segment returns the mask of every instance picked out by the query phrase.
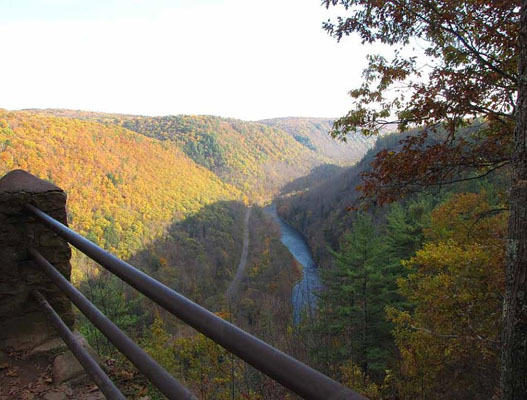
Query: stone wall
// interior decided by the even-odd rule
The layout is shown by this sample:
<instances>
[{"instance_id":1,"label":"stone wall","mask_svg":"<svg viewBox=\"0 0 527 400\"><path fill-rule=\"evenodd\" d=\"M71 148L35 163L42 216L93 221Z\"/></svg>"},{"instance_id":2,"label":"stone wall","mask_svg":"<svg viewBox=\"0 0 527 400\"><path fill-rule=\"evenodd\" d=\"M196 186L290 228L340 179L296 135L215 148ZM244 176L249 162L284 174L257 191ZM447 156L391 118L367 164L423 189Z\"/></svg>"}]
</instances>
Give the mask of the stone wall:
<instances>
[{"instance_id":1,"label":"stone wall","mask_svg":"<svg viewBox=\"0 0 527 400\"><path fill-rule=\"evenodd\" d=\"M22 170L14 170L0 179L0 349L23 350L34 348L57 335L41 310L30 294L33 288L38 288L69 327L73 327L74 317L70 302L31 260L27 250L31 247L35 248L69 280L71 271L70 259L71 251L68 244L22 209L25 204L29 203L34 205L62 223L67 223L66 204L66 195L61 189Z\"/></svg>"}]
</instances>

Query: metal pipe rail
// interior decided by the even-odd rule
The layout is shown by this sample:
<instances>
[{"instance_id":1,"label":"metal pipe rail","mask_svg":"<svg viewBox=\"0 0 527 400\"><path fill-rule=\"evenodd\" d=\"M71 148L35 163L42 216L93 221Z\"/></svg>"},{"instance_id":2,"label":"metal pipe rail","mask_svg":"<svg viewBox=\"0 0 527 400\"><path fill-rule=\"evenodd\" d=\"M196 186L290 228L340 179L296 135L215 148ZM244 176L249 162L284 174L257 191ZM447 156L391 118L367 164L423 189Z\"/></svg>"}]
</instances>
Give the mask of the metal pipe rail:
<instances>
[{"instance_id":1,"label":"metal pipe rail","mask_svg":"<svg viewBox=\"0 0 527 400\"><path fill-rule=\"evenodd\" d=\"M174 315L246 362L297 394L308 399L331 400L366 400L366 398L317 371L224 320L125 262L102 249L32 205L28 204L24 208L56 233L92 259L145 295L162 307Z\"/></svg>"},{"instance_id":2,"label":"metal pipe rail","mask_svg":"<svg viewBox=\"0 0 527 400\"><path fill-rule=\"evenodd\" d=\"M98 364L82 346L77 340L71 331L44 297L38 290L33 290L32 294L48 317L68 347L79 362L99 388L108 400L127 400L120 391L113 383Z\"/></svg>"},{"instance_id":3,"label":"metal pipe rail","mask_svg":"<svg viewBox=\"0 0 527 400\"><path fill-rule=\"evenodd\" d=\"M108 339L125 356L164 394L170 399L196 399L193 395L179 382L145 352L131 339L103 314L79 291L66 279L37 251L31 248L29 252L34 261L43 269L46 274L66 295L79 309Z\"/></svg>"}]
</instances>

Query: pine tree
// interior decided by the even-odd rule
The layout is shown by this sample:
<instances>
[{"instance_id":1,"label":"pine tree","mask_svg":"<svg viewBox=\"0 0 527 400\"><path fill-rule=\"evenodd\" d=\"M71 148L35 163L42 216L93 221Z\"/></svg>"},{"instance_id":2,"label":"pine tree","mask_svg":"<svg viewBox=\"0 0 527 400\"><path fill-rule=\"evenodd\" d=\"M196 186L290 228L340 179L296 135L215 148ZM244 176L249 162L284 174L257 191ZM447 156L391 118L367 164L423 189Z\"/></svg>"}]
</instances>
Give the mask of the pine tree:
<instances>
[{"instance_id":1,"label":"pine tree","mask_svg":"<svg viewBox=\"0 0 527 400\"><path fill-rule=\"evenodd\" d=\"M323 278L326 288L322 295L320 305L321 325L332 341L326 362L338 367L350 359L366 373L381 375L388 355L385 344L390 341L389 325L384 318L384 310L383 293L387 278L384 274L383 246L381 239L375 229L370 214L359 213L350 233L344 235L340 252L331 251L336 261L336 268L324 273Z\"/></svg>"}]
</instances>

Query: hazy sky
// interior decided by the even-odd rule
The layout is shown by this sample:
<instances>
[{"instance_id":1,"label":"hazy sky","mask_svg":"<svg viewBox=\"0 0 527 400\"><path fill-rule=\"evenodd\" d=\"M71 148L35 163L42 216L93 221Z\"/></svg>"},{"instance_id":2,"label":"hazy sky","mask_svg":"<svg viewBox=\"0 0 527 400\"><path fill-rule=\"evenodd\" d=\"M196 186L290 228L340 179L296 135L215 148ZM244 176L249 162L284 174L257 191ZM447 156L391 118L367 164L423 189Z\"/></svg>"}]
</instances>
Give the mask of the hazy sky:
<instances>
[{"instance_id":1,"label":"hazy sky","mask_svg":"<svg viewBox=\"0 0 527 400\"><path fill-rule=\"evenodd\" d=\"M330 16L317 0L5 0L0 0L0 108L14 109L55 107L150 115L183 114L210 114L249 120L285 116L310 116L333 117L344 115L352 103L346 92L359 85L366 54L372 50L361 46L357 38L349 38L338 43L321 29L321 24Z\"/></svg>"}]
</instances>

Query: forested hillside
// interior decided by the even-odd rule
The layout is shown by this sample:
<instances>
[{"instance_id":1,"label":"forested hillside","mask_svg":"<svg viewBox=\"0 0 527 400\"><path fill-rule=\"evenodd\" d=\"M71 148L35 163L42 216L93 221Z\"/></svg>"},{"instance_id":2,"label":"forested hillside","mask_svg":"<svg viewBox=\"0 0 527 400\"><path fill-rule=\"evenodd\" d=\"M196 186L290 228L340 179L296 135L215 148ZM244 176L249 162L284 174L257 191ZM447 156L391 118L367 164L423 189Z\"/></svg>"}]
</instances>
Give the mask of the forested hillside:
<instances>
[{"instance_id":1,"label":"forested hillside","mask_svg":"<svg viewBox=\"0 0 527 400\"><path fill-rule=\"evenodd\" d=\"M324 287L313 319L303 321L303 328L311 361L327 373L374 399L389 398L491 398L498 383L499 337L505 274L505 238L507 214L506 191L508 176L501 172L475 181L469 172L457 183L444 188L434 187L411 194L404 199L381 207L374 201L363 201L357 187L363 184L363 174L370 171L374 156L384 151L395 153L402 150L401 138L419 135L418 130L401 135L393 134L379 138L375 146L357 165L344 170L324 183L279 200L279 213L305 234L317 259ZM442 140L441 132L429 136L423 147L427 148ZM458 133L460 137L467 136L469 131Z\"/></svg>"},{"instance_id":2,"label":"forested hillside","mask_svg":"<svg viewBox=\"0 0 527 400\"><path fill-rule=\"evenodd\" d=\"M527 400L527 0L320 0L318 4L272 1L249 2L200 0L191 2L66 2L1 2L4 77L2 107L84 107L127 112L113 113L54 108L0 111L0 175L20 168L65 189L69 224L82 235L200 305L371 400ZM73 249L71 282L200 400L293 400L298 396L181 321L81 253ZM0 398L71 398L70 382L58 385L54 369L44 357L35 364L22 352L0 349ZM96 350L127 399L160 400L164 396L75 308L75 326ZM23 259L7 272L0 296L16 299L16 313L30 311L41 295L22 286L39 276L17 277L28 261ZM309 394L310 389L326 391L326 383L298 382L297 370L290 367L288 387L308 398L325 398ZM28 331L17 315L6 325L20 327L22 335L0 335L23 342ZM284 117L289 115L331 115L337 118ZM13 297L12 281L23 289ZM9 215L5 223L19 223ZM29 372L18 369L21 360Z\"/></svg>"},{"instance_id":3,"label":"forested hillside","mask_svg":"<svg viewBox=\"0 0 527 400\"><path fill-rule=\"evenodd\" d=\"M227 182L248 193L248 197L269 199L269 194L274 193L284 184L292 179L306 174L314 166L330 160L310 150L306 150L303 146L281 130L254 123L208 116L177 116L173 117L147 118L146 117L126 119L119 122L126 128L163 140L174 141L190 157L199 164L208 168Z\"/></svg>"},{"instance_id":4,"label":"forested hillside","mask_svg":"<svg viewBox=\"0 0 527 400\"><path fill-rule=\"evenodd\" d=\"M296 348L291 346L291 329L292 322L291 289L301 273L297 263L280 241L280 235L275 223L254 205L249 222L249 235L251 241L245 274L235 297L229 300L225 292L234 275L241 254L243 218L247 208L241 202L219 202L205 207L192 216L169 227L166 234L154 241L130 259L131 263L194 301L281 349L290 353ZM91 274L91 278L80 282L80 288L97 306L123 329L146 347L148 351L170 371L202 398L229 398L233 395L257 398L261 395L276 398L286 395L287 391L201 335L158 307L138 296L118 279L105 271ZM80 314L81 330L102 356L118 358L120 367L133 377L130 367L107 342ZM129 379L138 389L146 390L145 383ZM95 266L83 259L89 271L95 271ZM149 393L154 399L159 394L150 386ZM225 369L227 359L230 367Z\"/></svg>"},{"instance_id":5,"label":"forested hillside","mask_svg":"<svg viewBox=\"0 0 527 400\"><path fill-rule=\"evenodd\" d=\"M172 142L194 161L215 173L224 181L233 185L242 191L250 200L267 201L272 200L272 195L278 193L284 184L294 179L308 174L311 169L322 164L348 164L359 160L371 144L373 140L359 138L346 144L331 138L328 134L331 122L327 120L305 119L268 120L259 123L209 116L177 116L151 117L98 113L71 110L51 109L49 110L29 110L33 112L95 121L109 125L116 125L162 141Z\"/></svg>"},{"instance_id":6,"label":"forested hillside","mask_svg":"<svg viewBox=\"0 0 527 400\"><path fill-rule=\"evenodd\" d=\"M373 201L363 201L355 187L363 183L363 174L370 171L376 154L401 152L400 134L383 135L358 164L348 167L319 163L324 159L281 130L262 125L211 117L135 117L64 111L67 117L58 117L56 112L0 112L1 173L20 167L67 190L69 219L73 228L193 300L375 400L397 394L408 399L423 394L431 398L465 398L475 393L487 398L497 385L497 344L501 330L495 321L500 318L504 283L504 236L507 213L505 197L506 175L500 174L408 195L406 199L380 207ZM220 361L229 354L145 300L82 255L74 253L74 281L91 300L203 398L233 396L281 398L288 392L234 358L228 373ZM278 227L255 205L248 226L251 241L246 269L234 299L226 295L242 253L244 221L249 199L264 199L280 189L283 196L276 199L280 214L305 235L317 260L323 287L317 306L295 326L292 319L291 290L302 275L298 264L282 244ZM79 327L102 356L118 359L123 371L131 370L108 343L80 314ZM263 178L268 165L285 163L280 177ZM445 132L431 133L422 146L435 146ZM156 397L155 390L136 380L134 385ZM475 128L469 126L458 135L469 140ZM407 132L404 137L419 137L420 130ZM459 308L467 310L463 315L456 315Z\"/></svg>"},{"instance_id":7,"label":"forested hillside","mask_svg":"<svg viewBox=\"0 0 527 400\"><path fill-rule=\"evenodd\" d=\"M346 142L338 141L332 138L329 133L332 129L334 121L330 119L289 117L285 118L268 119L259 121L258 122L269 126L278 128L292 135L294 139L306 147L342 164L345 165L356 162L374 145L376 139L367 137L360 135L349 135Z\"/></svg>"},{"instance_id":8,"label":"forested hillside","mask_svg":"<svg viewBox=\"0 0 527 400\"><path fill-rule=\"evenodd\" d=\"M182 141L159 139L132 131L103 119L100 114L87 113L79 120L78 114L59 117L50 112L22 111L11 112L2 110L0 114L0 175L18 167L57 184L68 193L68 216L71 227L109 251L128 261L197 302L222 315L289 352L303 350L291 346L290 335L292 320L291 289L301 275L298 264L282 244L276 224L255 205L248 226L251 241L246 269L234 299L228 299L226 290L233 278L241 255L247 196L244 191L224 181L212 171L216 167L199 165L198 153L189 152ZM226 358L225 352L162 312L79 252L73 252L73 279L76 285L107 315L137 340L143 342L150 352L161 357L177 349L163 342L163 336L172 344L178 341L177 351L191 351L190 357L201 363L189 372L187 364L170 364L186 377L187 384L206 396L224 390L226 395L232 392L232 378L225 378L220 390L218 384L203 385L203 379L215 380L224 374L220 365L196 376L202 362L216 352ZM268 148L253 148L240 164L238 176L248 179L247 171L258 171L252 183L257 189L263 161L300 155L301 146L283 132L251 123L247 132L243 126L237 128L254 142L259 135L271 132L267 139ZM235 388L236 393L247 394L255 390L276 397L286 393L278 385L269 386L269 380L237 360L237 369L246 383ZM120 366L126 370L130 368L100 334L79 314L78 327L102 356L119 359ZM294 163L287 163L297 174L310 169L299 156ZM280 190L279 183L288 181L282 169L280 179L270 182L272 190ZM284 138L284 150L272 143L273 135ZM221 119L206 117L203 123L223 123ZM299 147L292 154L285 144L290 142ZM220 152L204 155L202 160L212 160ZM192 118L188 123L194 127L200 118ZM311 153L307 161L320 160ZM231 141L241 140L232 136Z\"/></svg>"},{"instance_id":9,"label":"forested hillside","mask_svg":"<svg viewBox=\"0 0 527 400\"><path fill-rule=\"evenodd\" d=\"M353 106L334 123L333 135L344 139L354 132L377 136L387 125L396 124L401 137L382 138L363 162L322 185L281 200L280 211L316 245L323 285L317 309L303 330L310 334L311 359L323 370L373 399L526 399L527 386L524 372L527 366L527 248L526 189L527 79L527 1L417 1L323 0L322 5L337 13L322 26L337 42L353 36L372 46L361 80L350 92ZM384 53L382 46L389 44L393 51Z\"/></svg>"},{"instance_id":10,"label":"forested hillside","mask_svg":"<svg viewBox=\"0 0 527 400\"><path fill-rule=\"evenodd\" d=\"M336 170L332 168L330 173L326 174L326 179L320 180L304 177L290 183L288 187L297 188L306 187L310 190L301 191L294 196L278 200L278 209L280 214L290 223L302 232L307 238L315 256L319 261L328 260L329 253L327 247L337 247L339 238L349 226L351 221L351 214L347 211L350 206L357 206L360 194L355 188L362 182L360 174L369 168L375 154L382 149L393 149L397 147L398 139L397 135L387 135L378 139L376 144L356 165Z\"/></svg>"},{"instance_id":11,"label":"forested hillside","mask_svg":"<svg viewBox=\"0 0 527 400\"><path fill-rule=\"evenodd\" d=\"M174 144L155 140L117 126L108 126L95 122L18 112L0 111L0 173L4 174L13 169L20 168L44 179L54 182L67 192L69 219L74 229L121 257L129 257L163 232L169 224L193 214L205 206L223 200L243 199L242 193L232 186L223 182L214 174L195 163Z\"/></svg>"}]
</instances>

